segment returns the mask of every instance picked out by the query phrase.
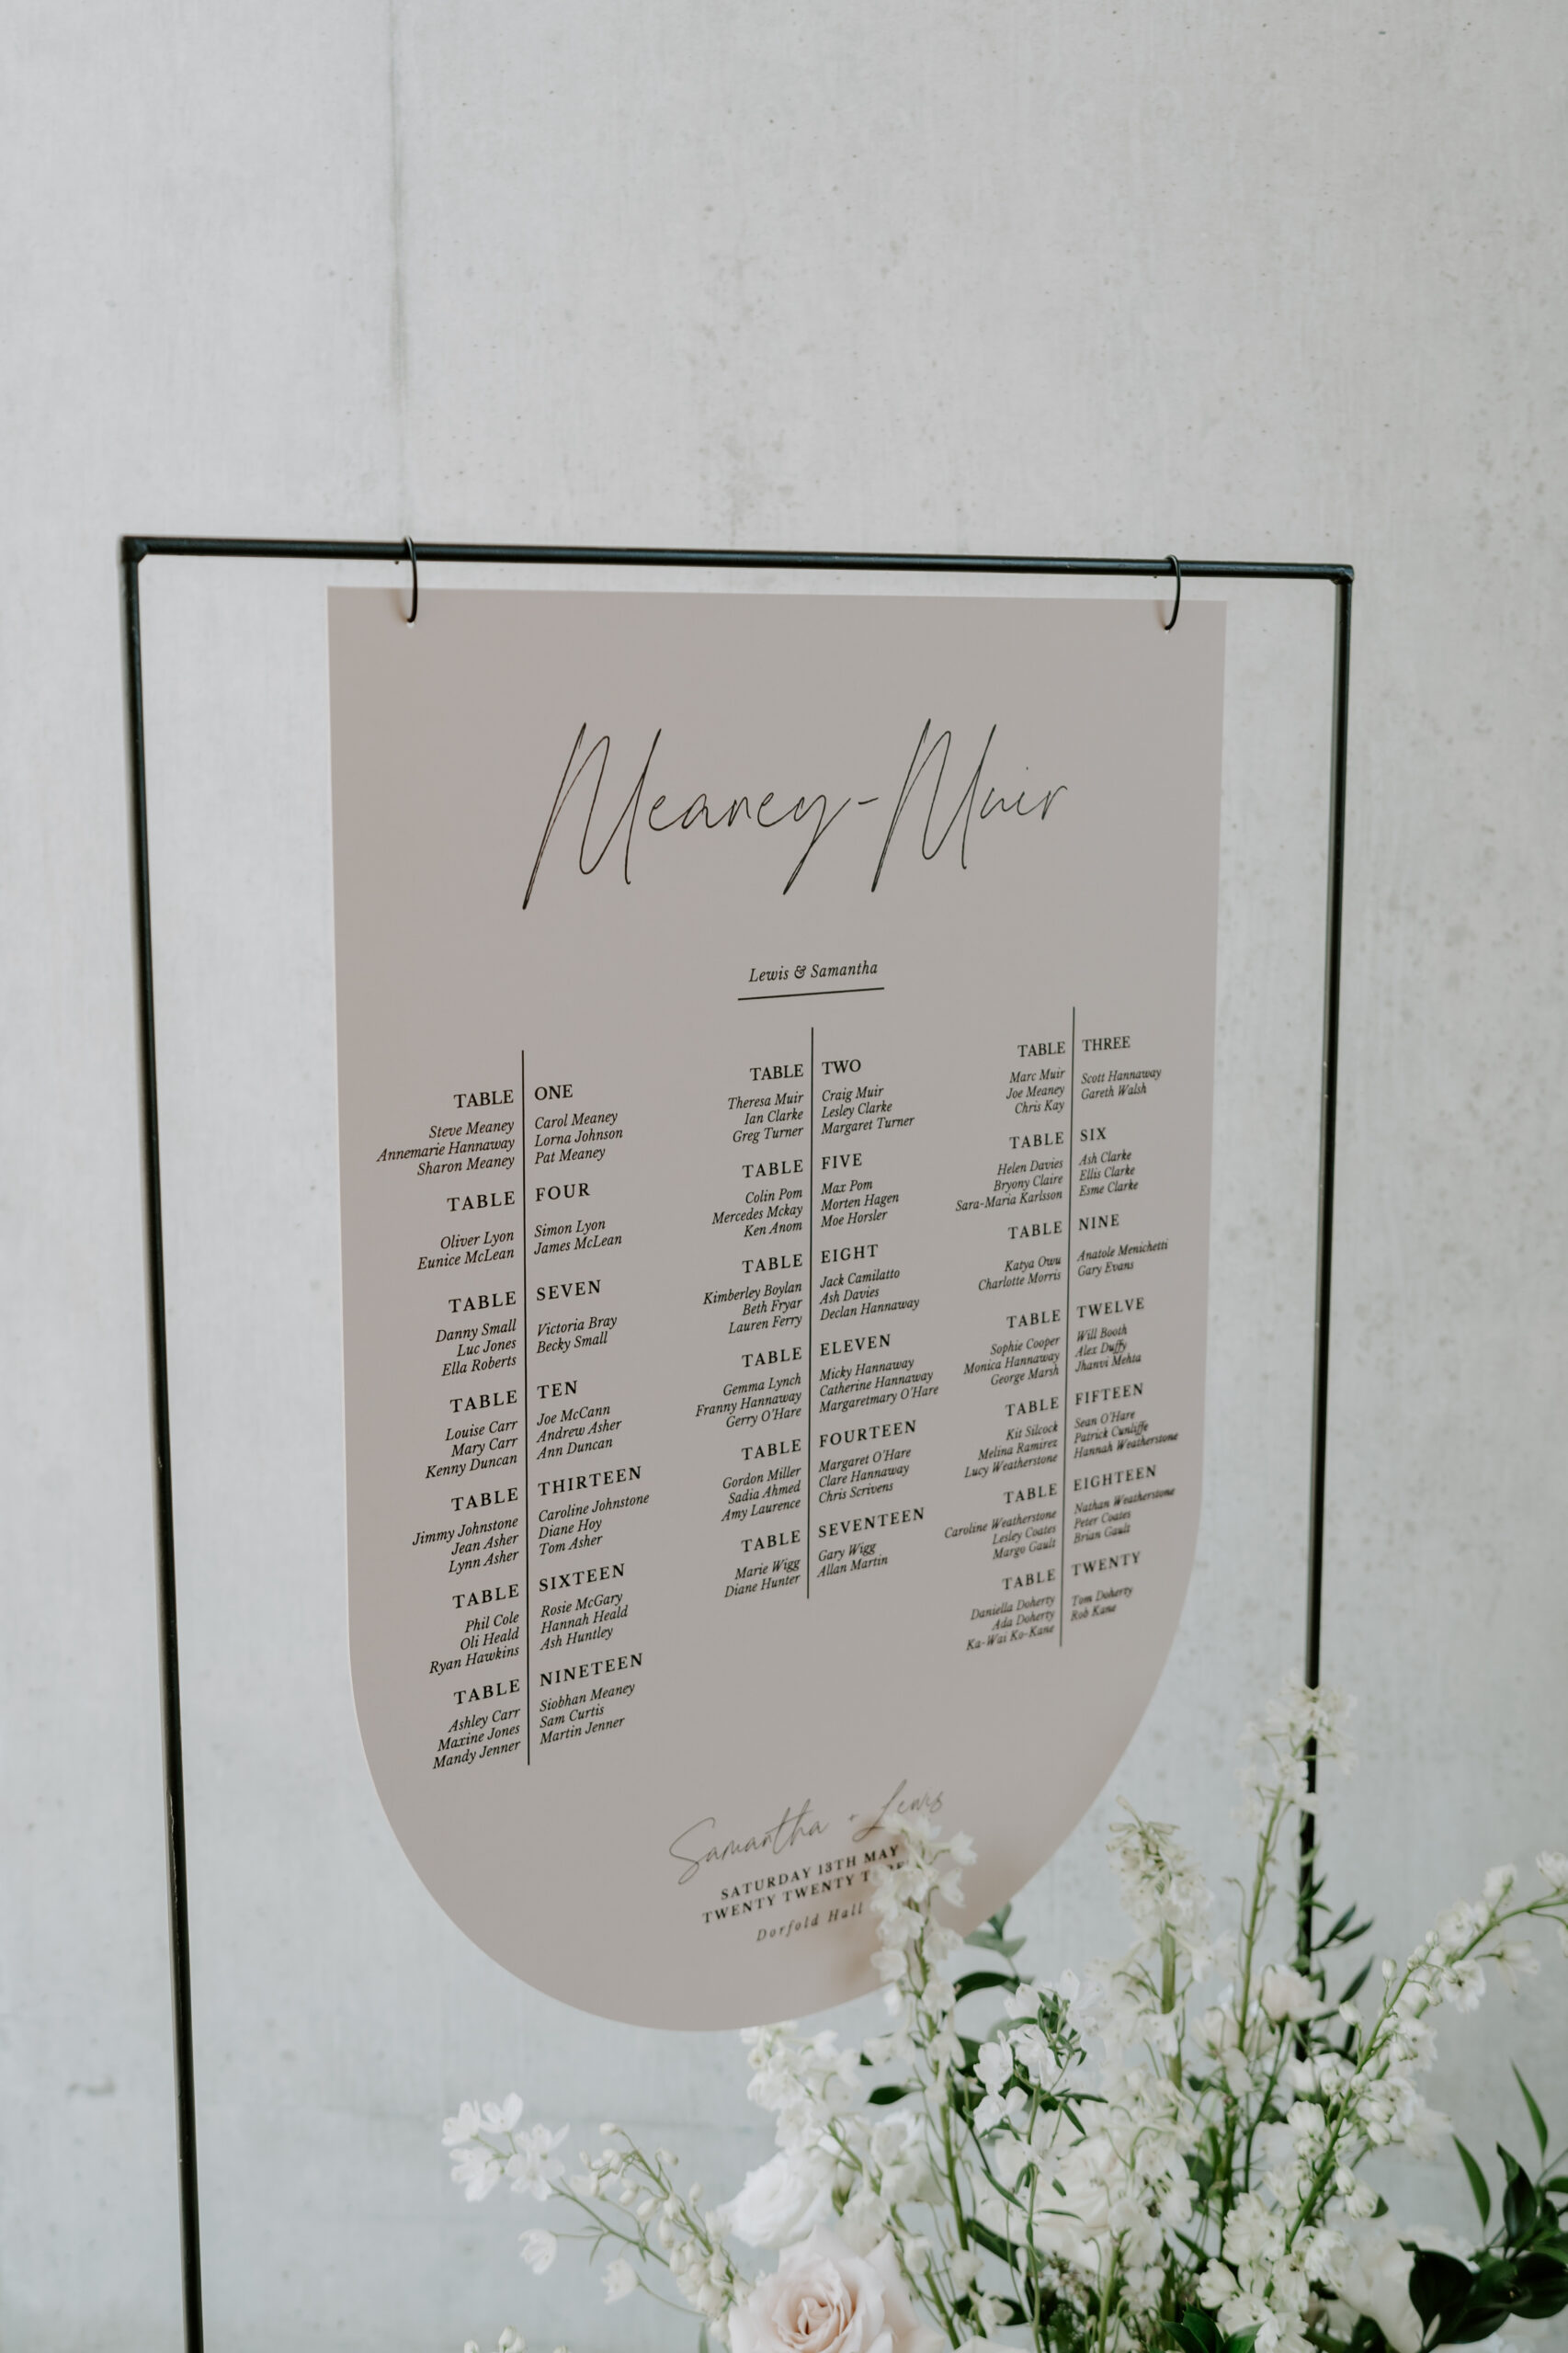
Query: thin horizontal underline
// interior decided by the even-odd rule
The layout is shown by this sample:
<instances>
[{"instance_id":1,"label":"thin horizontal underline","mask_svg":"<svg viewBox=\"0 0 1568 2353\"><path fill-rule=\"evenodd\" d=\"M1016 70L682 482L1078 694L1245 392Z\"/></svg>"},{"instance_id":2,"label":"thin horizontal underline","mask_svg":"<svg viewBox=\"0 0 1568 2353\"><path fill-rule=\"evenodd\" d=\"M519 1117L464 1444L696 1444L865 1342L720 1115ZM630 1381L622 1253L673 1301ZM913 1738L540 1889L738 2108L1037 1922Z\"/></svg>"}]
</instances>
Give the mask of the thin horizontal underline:
<instances>
[{"instance_id":1,"label":"thin horizontal underline","mask_svg":"<svg viewBox=\"0 0 1568 2353\"><path fill-rule=\"evenodd\" d=\"M785 998L800 998L824 996L834 995L884 993L885 984L870 984L866 986L803 991L762 992L738 997L736 1002L774 1001Z\"/></svg>"}]
</instances>

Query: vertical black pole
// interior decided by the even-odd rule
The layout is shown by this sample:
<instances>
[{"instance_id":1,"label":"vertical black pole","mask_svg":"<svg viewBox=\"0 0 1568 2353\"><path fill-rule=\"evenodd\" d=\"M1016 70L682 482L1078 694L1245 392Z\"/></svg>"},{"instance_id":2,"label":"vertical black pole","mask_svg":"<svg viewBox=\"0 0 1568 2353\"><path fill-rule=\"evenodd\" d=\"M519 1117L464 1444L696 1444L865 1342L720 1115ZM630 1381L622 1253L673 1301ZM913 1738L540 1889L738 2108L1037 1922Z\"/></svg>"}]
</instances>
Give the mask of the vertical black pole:
<instances>
[{"instance_id":1,"label":"vertical black pole","mask_svg":"<svg viewBox=\"0 0 1568 2353\"><path fill-rule=\"evenodd\" d=\"M156 1508L159 1631L184 2324L186 2353L203 2353L190 1962L178 1659L167 1331L155 1037L153 937L138 567L145 551L142 542L129 538L121 542L130 772L134 858L142 1122Z\"/></svg>"},{"instance_id":2,"label":"vertical black pole","mask_svg":"<svg viewBox=\"0 0 1568 2353\"><path fill-rule=\"evenodd\" d=\"M1330 1327L1343 931L1344 843L1346 784L1352 581L1347 574L1336 578L1334 704L1327 859L1327 903L1320 1118L1320 1143L1304 1681L1314 1689L1320 1683L1330 1355ZM1303 1962L1312 1955L1315 1818L1310 1811L1301 1817L1298 1941ZM1307 1767L1309 1794L1316 1789L1316 1751L1309 1748Z\"/></svg>"}]
</instances>

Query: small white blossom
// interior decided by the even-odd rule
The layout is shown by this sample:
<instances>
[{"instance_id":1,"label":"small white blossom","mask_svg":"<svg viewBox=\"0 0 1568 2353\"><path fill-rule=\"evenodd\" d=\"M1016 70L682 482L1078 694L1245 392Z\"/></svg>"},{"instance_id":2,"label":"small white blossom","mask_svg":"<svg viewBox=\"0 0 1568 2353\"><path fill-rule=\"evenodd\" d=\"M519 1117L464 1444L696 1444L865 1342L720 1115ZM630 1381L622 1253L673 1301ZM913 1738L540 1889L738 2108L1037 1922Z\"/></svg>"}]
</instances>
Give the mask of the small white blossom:
<instances>
[{"instance_id":1,"label":"small white blossom","mask_svg":"<svg viewBox=\"0 0 1568 2353\"><path fill-rule=\"evenodd\" d=\"M514 2193L530 2195L541 2202L549 2198L565 2170L563 2163L552 2154L568 2133L564 2127L552 2133L540 2124L521 2134L512 2133L512 2150L502 2168Z\"/></svg>"},{"instance_id":2,"label":"small white blossom","mask_svg":"<svg viewBox=\"0 0 1568 2353\"><path fill-rule=\"evenodd\" d=\"M995 2094L1007 2083L1014 2070L1014 2057L1010 2041L1002 2040L983 2044L976 2060L975 2071L989 2093Z\"/></svg>"},{"instance_id":3,"label":"small white blossom","mask_svg":"<svg viewBox=\"0 0 1568 2353\"><path fill-rule=\"evenodd\" d=\"M613 2304L631 2294L638 2285L637 2275L631 2262L625 2258L617 2258L607 2267L602 2276L606 2305Z\"/></svg>"},{"instance_id":4,"label":"small white blossom","mask_svg":"<svg viewBox=\"0 0 1568 2353\"><path fill-rule=\"evenodd\" d=\"M543 2229L531 2228L521 2234L521 2258L537 2276L542 2276L554 2262L558 2250L558 2243L554 2234Z\"/></svg>"},{"instance_id":5,"label":"small white blossom","mask_svg":"<svg viewBox=\"0 0 1568 2353\"><path fill-rule=\"evenodd\" d=\"M1006 2124L1016 2124L1028 2108L1028 2097L1021 2087L1015 2086L1004 2095L990 2094L981 2102L975 2112L975 2130L982 2134L992 2133Z\"/></svg>"},{"instance_id":6,"label":"small white blossom","mask_svg":"<svg viewBox=\"0 0 1568 2353\"><path fill-rule=\"evenodd\" d=\"M1479 1961L1472 1957L1456 1962L1442 1973L1440 1983L1441 1998L1465 2012L1472 2012L1478 2007L1485 1991L1485 1975Z\"/></svg>"},{"instance_id":7,"label":"small white blossom","mask_svg":"<svg viewBox=\"0 0 1568 2353\"><path fill-rule=\"evenodd\" d=\"M1324 2006L1317 1989L1310 1981L1291 1967L1277 1966L1265 1970L1260 1995L1262 2006L1267 2017L1277 2024L1290 2021L1303 2022L1320 2014Z\"/></svg>"},{"instance_id":8,"label":"small white blossom","mask_svg":"<svg viewBox=\"0 0 1568 2353\"><path fill-rule=\"evenodd\" d=\"M1496 1964L1511 1992L1517 1991L1520 1977L1533 1976L1539 1973L1540 1962L1528 1939L1505 1940L1493 1949L1490 1955Z\"/></svg>"},{"instance_id":9,"label":"small white blossom","mask_svg":"<svg viewBox=\"0 0 1568 2353\"><path fill-rule=\"evenodd\" d=\"M885 2202L867 2186L856 2191L845 2207L838 2222L838 2234L856 2254L869 2255L887 2234L890 2218Z\"/></svg>"}]
</instances>

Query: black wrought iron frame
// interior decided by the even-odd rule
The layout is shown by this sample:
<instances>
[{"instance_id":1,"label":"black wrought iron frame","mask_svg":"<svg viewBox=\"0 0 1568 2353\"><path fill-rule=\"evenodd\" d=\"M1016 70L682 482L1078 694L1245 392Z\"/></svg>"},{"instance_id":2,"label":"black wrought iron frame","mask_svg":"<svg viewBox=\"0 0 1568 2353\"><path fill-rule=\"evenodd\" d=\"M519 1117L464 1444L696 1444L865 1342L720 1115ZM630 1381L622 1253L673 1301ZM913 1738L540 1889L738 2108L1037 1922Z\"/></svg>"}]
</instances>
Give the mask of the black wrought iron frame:
<instances>
[{"instance_id":1,"label":"black wrought iron frame","mask_svg":"<svg viewBox=\"0 0 1568 2353\"><path fill-rule=\"evenodd\" d=\"M153 876L150 852L140 567L149 558L318 560L335 562L953 575L1170 578L1176 589L1176 621L1183 579L1327 583L1335 588L1331 741L1304 1674L1314 1687L1320 1675L1353 570L1348 563L421 543L397 541L126 535L120 542L140 1048L152 1421L156 1490L156 1551L182 2262L186 2353L203 2353L194 2049L180 1706L166 1287L155 1034ZM1302 1824L1301 1944L1310 1949L1312 1832L1310 1817Z\"/></svg>"}]
</instances>

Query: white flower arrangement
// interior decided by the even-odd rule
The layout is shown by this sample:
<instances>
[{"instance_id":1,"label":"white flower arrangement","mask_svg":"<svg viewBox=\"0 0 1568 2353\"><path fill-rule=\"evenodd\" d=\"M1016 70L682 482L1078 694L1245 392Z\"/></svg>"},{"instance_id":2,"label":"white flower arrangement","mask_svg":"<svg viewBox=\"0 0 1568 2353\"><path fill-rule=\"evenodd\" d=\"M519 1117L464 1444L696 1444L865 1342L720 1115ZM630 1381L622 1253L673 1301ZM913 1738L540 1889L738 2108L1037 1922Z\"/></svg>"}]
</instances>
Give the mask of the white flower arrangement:
<instances>
[{"instance_id":1,"label":"white flower arrangement","mask_svg":"<svg viewBox=\"0 0 1568 2353\"><path fill-rule=\"evenodd\" d=\"M1511 1866L1488 1872L1479 1899L1452 1905L1408 1958L1329 1985L1368 1927L1350 1908L1308 1943L1303 1927L1323 1906L1313 1856L1298 1905L1278 1901L1296 1860L1313 1763L1349 1765L1338 1698L1294 1686L1244 1738L1245 1816L1256 1845L1233 1932L1215 1933L1212 1894L1171 1826L1127 1815L1108 1847L1135 1939L1119 1960L1044 1984L1019 1972L1006 1909L964 1940L933 1916L957 1903L971 1845L917 1814L897 1820L900 1859L880 1869L872 1900L890 2028L856 2049L788 2025L746 2030L751 2100L774 2116L777 2151L727 2201L710 2209L665 2149L649 2154L614 2123L573 2176L554 2153L565 2133L522 2124L522 2101L465 2106L444 2127L454 2177L474 2200L498 2186L577 2210L611 2304L665 2276L700 2326L699 2353L971 2353L997 2339L1051 2353L1422 2353L1443 2344L1491 2341L1510 2320L1542 2320L1568 2307L1568 2183L1536 2101L1518 2077L1541 2160L1535 2175L1505 2152L1499 2227L1468 2251L1431 2229L1396 2225L1361 2169L1378 2149L1457 2150L1486 2233L1492 2196L1482 2168L1417 2088L1435 2058L1437 2013L1477 2007L1491 1962L1510 1986L1539 1965L1520 1926L1550 1921L1568 1955L1568 1855L1538 1857L1539 1892L1523 1894ZM536 2226L523 2233L522 2257L536 2274L554 2262L559 2234ZM1298 1935L1290 1959L1265 1957L1270 1915L1290 1912ZM775 2268L748 2277L729 2244L780 2252ZM958 2022L983 2003L994 2015L974 2031Z\"/></svg>"}]
</instances>

